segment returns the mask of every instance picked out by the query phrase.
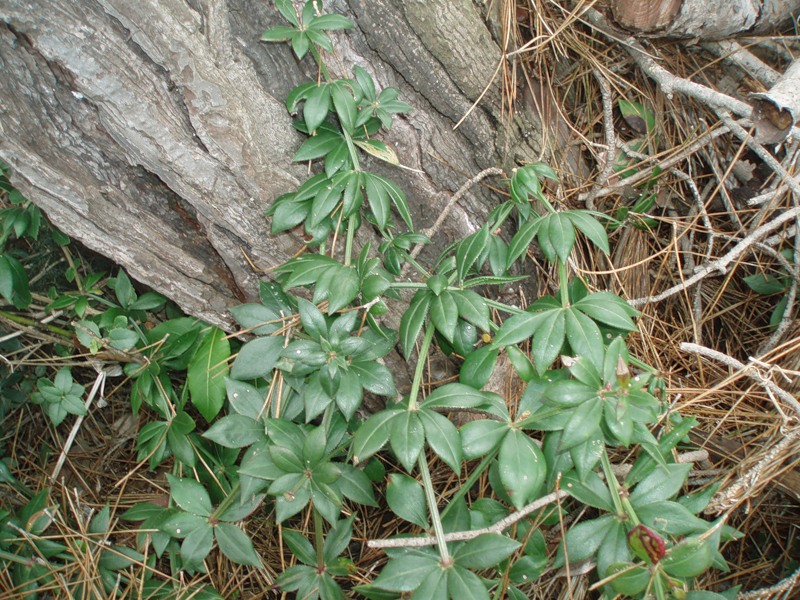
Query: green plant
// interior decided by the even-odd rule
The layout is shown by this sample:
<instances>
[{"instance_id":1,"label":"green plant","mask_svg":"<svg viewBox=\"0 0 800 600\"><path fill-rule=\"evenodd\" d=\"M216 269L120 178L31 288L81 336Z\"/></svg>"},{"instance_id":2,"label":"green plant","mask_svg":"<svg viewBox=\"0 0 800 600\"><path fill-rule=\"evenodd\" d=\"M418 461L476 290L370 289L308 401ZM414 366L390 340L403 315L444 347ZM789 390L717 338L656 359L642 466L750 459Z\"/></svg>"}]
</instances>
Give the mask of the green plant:
<instances>
[{"instance_id":1,"label":"green plant","mask_svg":"<svg viewBox=\"0 0 800 600\"><path fill-rule=\"evenodd\" d=\"M289 0L275 1L288 24L266 31L264 41L289 41L299 60L309 55L319 67L320 80L299 85L287 98L287 110L302 115L295 127L307 136L294 160L318 162L320 172L274 202L268 212L275 233L303 226L313 252L293 258L275 271L276 283L262 283L259 303L244 304L230 311L248 337L238 340L215 328L181 316L147 327L148 311L162 310L165 300L156 294L138 294L122 271L110 283L115 300L100 296L100 279L85 280L76 293L53 302L80 315L75 334L92 353L110 350L125 358L133 411L146 410L152 419L138 432L139 459L154 469L172 455L169 508L143 502L124 513L122 519L140 523L137 553L167 561L173 571L204 572L215 548L233 562L257 568L262 563L249 536L237 524L267 505L295 562L276 579L277 588L304 598L341 599L352 589L349 577L358 567L347 556L360 506L378 506L375 488L385 487L386 506L402 520L433 533L430 540L389 540L388 563L358 593L369 598L397 598L409 591L417 598L526 598L526 586L547 571L581 561L593 561L601 594L663 599L691 597L693 580L711 567L726 568L718 545L737 534L720 520L712 524L698 517L714 490L685 494L690 465L677 462L676 451L695 422L669 413L657 371L631 356L624 337L636 330L637 311L611 292L593 291L571 271L569 259L579 242L610 253L605 214L555 207L545 195L541 180L557 176L546 164L520 165L508 179L510 193L477 231L447 247L431 265L419 264L411 247L430 241L415 229L406 197L396 183L365 168L372 157L397 164L395 153L375 136L409 108L392 88L379 91L367 70L356 66L350 79L330 73L322 56L333 47L328 33L352 26L343 16L319 13L318 2L308 1L299 15ZM534 241L557 273L557 290L522 309L491 299L492 287L511 283ZM423 393L424 370L434 344L462 360L459 380ZM483 390L504 353L526 389L517 402ZM40 384L39 395L65 414L82 395L66 372ZM400 395L385 359L397 346L414 369L410 390ZM431 461L443 463L461 482L442 507L431 474ZM583 516L564 532L557 551L549 552L541 527L562 524L565 511ZM379 316L403 303L403 293L412 295L396 333L380 324ZM372 226L382 241L356 249L355 234L361 226ZM367 416L361 411L365 395L384 397L385 407ZM619 480L611 461L621 455L635 457L628 473ZM458 428L447 415L465 411L478 418ZM475 483L484 478L493 494L476 498ZM392 466L387 478L379 454ZM343 250L328 241L344 238ZM507 243L499 232L515 231Z\"/></svg>"},{"instance_id":2,"label":"green plant","mask_svg":"<svg viewBox=\"0 0 800 600\"><path fill-rule=\"evenodd\" d=\"M368 72L357 67L351 80L331 75L321 55L333 47L326 32L351 27L342 16L319 14L315 2L307 2L300 16L286 0L276 3L289 24L266 31L264 41L289 41L299 59L310 53L320 69L321 80L300 85L287 98L288 111L303 113L296 127L309 136L294 158L299 161L321 161L323 169L296 190L277 199L269 210L274 233L303 225L317 253L298 256L276 270L279 285L263 284L261 304L244 305L232 311L239 324L256 336L241 346L229 370L218 368L230 408L202 437L228 449L245 449L228 495L248 507L263 497L271 501L279 524L306 510L312 518L313 541L286 529L283 538L300 563L279 577L277 586L309 598L342 598L339 578L348 572L337 559L352 535L353 517L340 518L345 503L375 504L368 469L377 454L389 448L403 471L389 474L388 507L408 522L433 531L435 549L412 547L388 550L389 562L371 584L357 588L367 598L389 598L413 590L416 597L525 597L520 587L547 569L546 545L537 524L554 519L555 511L544 508L516 521L514 528L470 535L476 523L490 524L508 516L508 504L522 511L556 488L567 491L575 505L596 513L570 528L550 568L577 560L594 560L607 593L684 597L693 578L712 566L725 567L717 549L721 538L734 534L720 522L712 524L696 517L710 497L709 493L682 495L690 466L676 463L673 452L693 422L667 417L656 371L629 356L623 336L636 330L637 312L610 292L593 292L571 275L568 260L580 235L607 254L610 249L601 214L583 210L556 210L545 196L539 179L556 173L541 163L517 168L510 179L511 198L493 210L484 228L448 247L429 269L412 258L411 247L429 240L415 230L404 194L392 181L365 170L359 151L396 163L393 151L373 137L397 114L409 109L392 89L378 92ZM535 240L558 274L559 292L538 299L526 310L504 305L479 293L488 286L517 280L507 274ZM464 358L459 382L442 385L423 398L420 389L427 357L434 342ZM517 406L481 389L491 376L501 353L506 353L527 389ZM459 475L465 459L480 461L441 511L429 472L428 451ZM398 398L391 373L380 361L398 340L404 356L417 365L409 394ZM201 487L193 486L192 499L206 508L192 517L204 552L183 550L193 560L211 549L210 503ZM403 289L414 292L396 333L381 327L377 320ZM610 461L614 448L642 449L624 481L618 482ZM355 231L368 221L384 239L376 250L354 248ZM387 397L387 406L362 421L358 412L365 391ZM486 474L497 498L467 498L474 481ZM445 414L464 410L485 416L458 429ZM209 408L203 398L214 384L206 380L201 391L189 390L195 406ZM221 364L228 350L202 352L208 368ZM342 256L326 245L331 234L346 239ZM517 228L508 245L495 233L510 225ZM396 280L405 263L419 281ZM490 308L509 316L499 326L491 320ZM458 531L463 541L448 543L446 532ZM291 291L307 287L311 301ZM203 416L213 419L219 410L216 403ZM398 230L392 208L408 230ZM537 214L533 199L546 209Z\"/></svg>"}]
</instances>

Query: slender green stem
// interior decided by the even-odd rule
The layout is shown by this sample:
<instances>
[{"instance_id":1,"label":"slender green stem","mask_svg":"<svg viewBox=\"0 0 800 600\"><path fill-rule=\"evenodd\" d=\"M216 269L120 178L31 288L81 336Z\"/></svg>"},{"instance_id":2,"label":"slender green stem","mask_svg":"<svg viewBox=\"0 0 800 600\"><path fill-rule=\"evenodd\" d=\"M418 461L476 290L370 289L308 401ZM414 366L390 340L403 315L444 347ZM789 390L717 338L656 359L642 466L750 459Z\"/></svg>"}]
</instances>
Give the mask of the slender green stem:
<instances>
[{"instance_id":1,"label":"slender green stem","mask_svg":"<svg viewBox=\"0 0 800 600\"><path fill-rule=\"evenodd\" d=\"M418 467L421 473L423 486L434 531L434 536L436 539L441 561L443 565L449 565L451 561L447 545L444 539L444 533L440 515L426 458L424 452L418 457Z\"/></svg>"},{"instance_id":2,"label":"slender green stem","mask_svg":"<svg viewBox=\"0 0 800 600\"><path fill-rule=\"evenodd\" d=\"M0 311L0 316L21 325L33 327L42 327L54 334L64 337L69 338L72 336L72 332L66 330L53 325L47 324L6 311Z\"/></svg>"},{"instance_id":3,"label":"slender green stem","mask_svg":"<svg viewBox=\"0 0 800 600\"><path fill-rule=\"evenodd\" d=\"M350 266L352 260L353 246L354 238L356 229L355 224L355 219L351 217L348 220L347 232L345 246L345 257L344 262L345 266Z\"/></svg>"},{"instance_id":4,"label":"slender green stem","mask_svg":"<svg viewBox=\"0 0 800 600\"><path fill-rule=\"evenodd\" d=\"M451 563L449 552L444 537L444 533L433 486L426 458L424 452L418 457L418 465L422 478L422 482L434 531L442 563L447 564ZM433 337L435 328L430 323L425 332L420 350L409 397L408 411L417 410L417 398L420 388L425 365Z\"/></svg>"},{"instance_id":5,"label":"slender green stem","mask_svg":"<svg viewBox=\"0 0 800 600\"><path fill-rule=\"evenodd\" d=\"M332 78L325 65L322 59L318 49L315 44L311 44L310 49L311 54L319 68L323 78L327 81L331 81Z\"/></svg>"},{"instance_id":6,"label":"slender green stem","mask_svg":"<svg viewBox=\"0 0 800 600\"><path fill-rule=\"evenodd\" d=\"M417 410L417 398L421 384L422 377L426 361L433 337L435 328L430 323L425 332L420 350L409 396L408 410Z\"/></svg>"},{"instance_id":7,"label":"slender green stem","mask_svg":"<svg viewBox=\"0 0 800 600\"><path fill-rule=\"evenodd\" d=\"M526 311L520 308L509 305L504 303L489 299L490 298L484 298L484 302L489 306L508 313L513 314L522 314L526 312Z\"/></svg>"},{"instance_id":8,"label":"slender green stem","mask_svg":"<svg viewBox=\"0 0 800 600\"><path fill-rule=\"evenodd\" d=\"M8 561L17 563L26 567L30 567L35 564L32 558L28 558L4 551L5 550L0 550L0 560Z\"/></svg>"},{"instance_id":9,"label":"slender green stem","mask_svg":"<svg viewBox=\"0 0 800 600\"><path fill-rule=\"evenodd\" d=\"M447 505L441 513L442 519L446 516L452 506L465 495L471 489L478 479L489 466L499 451L499 446L489 452L472 471L469 476L454 495L450 499Z\"/></svg>"},{"instance_id":10,"label":"slender green stem","mask_svg":"<svg viewBox=\"0 0 800 600\"><path fill-rule=\"evenodd\" d=\"M426 283L408 282L392 282L389 287L393 289L422 289L427 287Z\"/></svg>"},{"instance_id":11,"label":"slender green stem","mask_svg":"<svg viewBox=\"0 0 800 600\"><path fill-rule=\"evenodd\" d=\"M325 568L324 551L323 520L322 517L316 508L312 505L312 509L314 521L315 549L316 550L317 566L320 571Z\"/></svg>"},{"instance_id":12,"label":"slender green stem","mask_svg":"<svg viewBox=\"0 0 800 600\"><path fill-rule=\"evenodd\" d=\"M210 517L214 519L218 519L230 506L232 504L238 493L240 488L240 482L237 480L233 486L230 491L220 503L214 511Z\"/></svg>"},{"instance_id":13,"label":"slender green stem","mask_svg":"<svg viewBox=\"0 0 800 600\"><path fill-rule=\"evenodd\" d=\"M405 260L420 273L423 277L428 278L431 276L429 272L416 261L408 252L400 251Z\"/></svg>"},{"instance_id":14,"label":"slender green stem","mask_svg":"<svg viewBox=\"0 0 800 600\"><path fill-rule=\"evenodd\" d=\"M612 501L618 515L623 515L627 513L624 509L622 500L620 496L616 477L613 471L607 451L607 449L604 445L600 457L600 461L606 480L607 486L611 493Z\"/></svg>"},{"instance_id":15,"label":"slender green stem","mask_svg":"<svg viewBox=\"0 0 800 600\"><path fill-rule=\"evenodd\" d=\"M564 261L558 260L557 262L558 268L560 292L562 307L566 309L569 305L569 292L568 285L569 281L568 276L567 267Z\"/></svg>"},{"instance_id":16,"label":"slender green stem","mask_svg":"<svg viewBox=\"0 0 800 600\"><path fill-rule=\"evenodd\" d=\"M360 167L360 163L356 149L355 145L349 132L342 128L343 137L345 139L353 166L354 171L361 171Z\"/></svg>"}]
</instances>

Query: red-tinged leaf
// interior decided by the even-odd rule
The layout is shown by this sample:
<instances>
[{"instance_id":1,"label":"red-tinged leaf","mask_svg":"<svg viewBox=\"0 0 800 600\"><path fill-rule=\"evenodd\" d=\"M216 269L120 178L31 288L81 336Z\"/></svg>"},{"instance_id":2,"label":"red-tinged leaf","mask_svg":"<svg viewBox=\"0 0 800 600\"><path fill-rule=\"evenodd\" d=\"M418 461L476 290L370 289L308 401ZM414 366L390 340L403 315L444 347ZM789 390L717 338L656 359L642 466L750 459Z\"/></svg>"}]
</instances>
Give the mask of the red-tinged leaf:
<instances>
[{"instance_id":1,"label":"red-tinged leaf","mask_svg":"<svg viewBox=\"0 0 800 600\"><path fill-rule=\"evenodd\" d=\"M635 555L650 564L656 564L666 555L666 545L664 539L652 529L640 524L633 528L628 534L628 542Z\"/></svg>"}]
</instances>

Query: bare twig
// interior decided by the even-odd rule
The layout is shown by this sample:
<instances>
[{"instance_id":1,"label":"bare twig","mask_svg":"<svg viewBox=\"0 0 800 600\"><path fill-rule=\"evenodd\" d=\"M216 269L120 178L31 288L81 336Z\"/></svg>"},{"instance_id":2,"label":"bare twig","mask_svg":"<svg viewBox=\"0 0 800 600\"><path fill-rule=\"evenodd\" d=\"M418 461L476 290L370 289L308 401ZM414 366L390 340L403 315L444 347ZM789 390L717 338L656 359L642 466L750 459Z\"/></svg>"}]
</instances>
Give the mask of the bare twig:
<instances>
[{"instance_id":1,"label":"bare twig","mask_svg":"<svg viewBox=\"0 0 800 600\"><path fill-rule=\"evenodd\" d=\"M656 295L630 300L629 304L635 307L639 307L651 303L660 301L685 290L713 273L725 274L728 266L768 234L800 216L800 207L793 207L769 222L754 230L733 247L728 253L721 257L704 265L693 275L681 283L671 287Z\"/></svg>"},{"instance_id":2,"label":"bare twig","mask_svg":"<svg viewBox=\"0 0 800 600\"><path fill-rule=\"evenodd\" d=\"M764 454L759 461L736 479L731 485L720 491L714 496L704 512L708 514L718 514L729 510L736 506L744 499L757 495L757 490L767 484L771 479L769 475L765 476L764 472L774 471L781 463L781 457L787 455L787 448L800 438L800 429L795 429L786 433L784 437Z\"/></svg>"},{"instance_id":3,"label":"bare twig","mask_svg":"<svg viewBox=\"0 0 800 600\"><path fill-rule=\"evenodd\" d=\"M793 409L798 417L800 417L800 402L797 401L792 394L783 389L770 380L762 376L755 364L747 365L728 355L706 347L691 343L680 343L680 348L682 351L700 355L722 363L741 372L748 377L754 380L777 396ZM779 411L781 407L777 407Z\"/></svg>"},{"instance_id":4,"label":"bare twig","mask_svg":"<svg viewBox=\"0 0 800 600\"><path fill-rule=\"evenodd\" d=\"M449 533L444 535L444 541L449 542L470 540L487 533L500 533L518 521L535 511L569 494L563 490L559 490L551 493L530 503L518 511L513 513L490 526L475 530ZM418 547L430 546L436 544L436 538L431 535L426 537L406 538L386 540L369 540L366 545L371 548L385 548Z\"/></svg>"},{"instance_id":5,"label":"bare twig","mask_svg":"<svg viewBox=\"0 0 800 600\"><path fill-rule=\"evenodd\" d=\"M480 172L469 180L456 192L451 197L437 219L432 226L421 232L430 238L439 230L451 211L455 205L466 193L470 188L484 179L489 176L503 174L503 170L495 167L490 167ZM416 258L424 245L420 243L413 248L410 254L412 258Z\"/></svg>"},{"instance_id":6,"label":"bare twig","mask_svg":"<svg viewBox=\"0 0 800 600\"><path fill-rule=\"evenodd\" d=\"M601 186L606 185L612 172L616 155L616 136L614 128L612 91L607 80L598 69L593 69L593 74L600 88L603 111L603 126L605 141L605 151L602 155L596 184L585 198L585 207L590 210L596 209L594 203Z\"/></svg>"},{"instance_id":7,"label":"bare twig","mask_svg":"<svg viewBox=\"0 0 800 600\"><path fill-rule=\"evenodd\" d=\"M62 451L50 477L51 481L55 482L59 475L79 429L84 419L84 415L78 415L68 437L64 444ZM98 374L87 398L84 406L87 413L98 391L101 390L105 382L106 374L102 369Z\"/></svg>"}]
</instances>

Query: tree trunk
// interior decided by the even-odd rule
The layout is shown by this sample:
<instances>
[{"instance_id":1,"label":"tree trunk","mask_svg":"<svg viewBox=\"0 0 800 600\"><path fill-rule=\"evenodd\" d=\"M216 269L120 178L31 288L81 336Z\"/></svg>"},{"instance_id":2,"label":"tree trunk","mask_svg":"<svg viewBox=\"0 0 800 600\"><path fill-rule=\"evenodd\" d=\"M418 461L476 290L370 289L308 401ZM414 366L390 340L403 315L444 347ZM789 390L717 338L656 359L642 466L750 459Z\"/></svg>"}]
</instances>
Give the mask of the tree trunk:
<instances>
[{"instance_id":1,"label":"tree trunk","mask_svg":"<svg viewBox=\"0 0 800 600\"><path fill-rule=\"evenodd\" d=\"M231 325L226 308L256 296L259 275L248 260L263 269L280 263L300 248L303 242L293 235L272 236L263 213L275 197L292 189L306 177L306 166L290 161L301 140L282 103L293 86L317 75L309 61L297 62L287 45L259 43L262 30L283 22L271 2L257 0L4 0L0 6L0 157L13 168L15 185L42 209L61 230L122 265L135 278L173 299L187 312L222 326ZM536 160L538 135L531 115L521 113L510 123L503 117L499 79L494 76L503 54L485 18L471 0L335 0L328 9L352 18L357 28L335 36L336 55L330 62L341 77L351 76L351 65L359 64L371 71L379 86L395 86L416 110L398 121L384 140L394 146L402 163L422 173L371 164L370 168L391 176L407 192L419 230L431 224L452 191L477 172L489 166L511 167L516 160ZM482 191L476 190L451 220L451 234L463 234L490 208ZM457 130L453 129L489 84L489 91Z\"/></svg>"},{"instance_id":2,"label":"tree trunk","mask_svg":"<svg viewBox=\"0 0 800 600\"><path fill-rule=\"evenodd\" d=\"M645 34L683 38L698 38L705 41L723 39L742 34L763 34L782 25L800 10L800 1L796 0L610 0L608 4L612 21L635 34Z\"/></svg>"}]
</instances>

